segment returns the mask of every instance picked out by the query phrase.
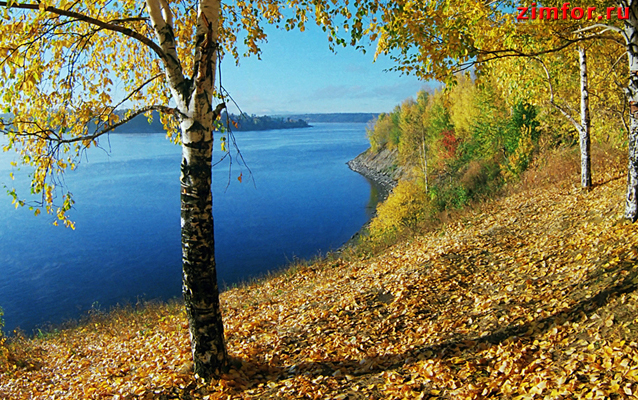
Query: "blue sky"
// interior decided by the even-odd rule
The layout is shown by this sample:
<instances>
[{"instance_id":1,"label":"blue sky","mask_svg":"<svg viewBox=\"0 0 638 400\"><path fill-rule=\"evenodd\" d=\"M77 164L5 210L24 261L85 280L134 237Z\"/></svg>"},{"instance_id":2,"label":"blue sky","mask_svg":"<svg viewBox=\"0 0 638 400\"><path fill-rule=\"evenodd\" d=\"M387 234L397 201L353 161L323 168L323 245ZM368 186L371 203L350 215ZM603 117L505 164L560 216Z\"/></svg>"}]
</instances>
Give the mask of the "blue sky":
<instances>
[{"instance_id":1,"label":"blue sky","mask_svg":"<svg viewBox=\"0 0 638 400\"><path fill-rule=\"evenodd\" d=\"M255 114L361 112L388 112L405 99L416 95L419 90L433 85L419 80L413 76L402 75L398 72L383 72L393 65L388 58L381 57L373 63L374 48L365 54L352 48L338 48L336 53L330 52L326 34L310 21L305 32L294 31L288 32L267 27L268 42L262 46L261 61L254 57L241 59L238 67L229 56L222 64L222 83L245 113ZM238 112L232 106L230 112Z\"/></svg>"}]
</instances>

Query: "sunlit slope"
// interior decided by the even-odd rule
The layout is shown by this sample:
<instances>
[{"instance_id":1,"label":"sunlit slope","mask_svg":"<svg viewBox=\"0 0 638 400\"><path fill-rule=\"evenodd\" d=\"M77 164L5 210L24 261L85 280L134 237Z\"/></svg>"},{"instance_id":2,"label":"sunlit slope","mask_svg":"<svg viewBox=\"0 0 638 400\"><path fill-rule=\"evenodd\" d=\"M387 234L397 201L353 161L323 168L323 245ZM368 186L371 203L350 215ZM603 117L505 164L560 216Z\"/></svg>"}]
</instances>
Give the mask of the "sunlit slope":
<instances>
[{"instance_id":1,"label":"sunlit slope","mask_svg":"<svg viewBox=\"0 0 638 400\"><path fill-rule=\"evenodd\" d=\"M327 260L308 267L299 267L274 278L223 293L222 298L229 352L236 360L228 376L205 387L193 380L188 369L189 347L184 315L178 307L161 306L138 312L120 312L50 338L22 342L27 353L16 353L0 380L0 397L12 398L46 398L57 391L59 398L166 398L323 398L545 398L628 398L638 391L638 314L638 238L636 226L622 221L625 178L616 171L608 171L591 191L585 192L569 184L527 189L483 206L481 211L450 223L439 231L398 244L379 256L360 260Z\"/></svg>"}]
</instances>

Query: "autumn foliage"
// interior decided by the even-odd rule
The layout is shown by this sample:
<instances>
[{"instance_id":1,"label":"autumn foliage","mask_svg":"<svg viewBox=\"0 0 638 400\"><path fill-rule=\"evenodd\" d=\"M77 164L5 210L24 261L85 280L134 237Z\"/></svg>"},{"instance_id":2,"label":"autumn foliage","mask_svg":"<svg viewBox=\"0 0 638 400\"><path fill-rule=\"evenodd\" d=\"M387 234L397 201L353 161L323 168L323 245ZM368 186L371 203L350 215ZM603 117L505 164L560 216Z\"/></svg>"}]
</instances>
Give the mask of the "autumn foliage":
<instances>
[{"instance_id":1,"label":"autumn foliage","mask_svg":"<svg viewBox=\"0 0 638 400\"><path fill-rule=\"evenodd\" d=\"M445 158L451 158L455 157L456 153L459 143L459 139L455 135L454 130L448 130L441 132L442 138L441 143L444 149L443 156Z\"/></svg>"},{"instance_id":2,"label":"autumn foliage","mask_svg":"<svg viewBox=\"0 0 638 400\"><path fill-rule=\"evenodd\" d=\"M496 82L487 77L480 83L460 74L455 84L430 93L423 91L418 93L416 100L408 99L388 114L381 114L378 119L367 131L373 152L383 147L398 149L397 167L409 173L403 174L402 179L411 181L421 186L422 194L416 197L411 208L417 211L412 218L419 221L436 220L439 213L460 209L472 202L493 196L508 182L516 181L532 161L539 148L541 133L541 117L537 107L521 101L509 105ZM396 234L404 224L401 215L406 212L406 199L393 199L394 196L405 197L405 193L401 189L378 209L378 222L373 222L369 239L386 241L389 229L378 229L379 226L391 226ZM393 215L398 220L390 222ZM551 140L552 145L560 142Z\"/></svg>"},{"instance_id":3,"label":"autumn foliage","mask_svg":"<svg viewBox=\"0 0 638 400\"><path fill-rule=\"evenodd\" d=\"M377 209L377 215L371 222L369 229L371 237L380 238L386 236L392 237L397 233L408 228L414 230L418 225L422 221L427 217L427 211L425 207L427 203L426 194L423 187L410 181L405 180L399 182L387 200L379 205Z\"/></svg>"}]
</instances>

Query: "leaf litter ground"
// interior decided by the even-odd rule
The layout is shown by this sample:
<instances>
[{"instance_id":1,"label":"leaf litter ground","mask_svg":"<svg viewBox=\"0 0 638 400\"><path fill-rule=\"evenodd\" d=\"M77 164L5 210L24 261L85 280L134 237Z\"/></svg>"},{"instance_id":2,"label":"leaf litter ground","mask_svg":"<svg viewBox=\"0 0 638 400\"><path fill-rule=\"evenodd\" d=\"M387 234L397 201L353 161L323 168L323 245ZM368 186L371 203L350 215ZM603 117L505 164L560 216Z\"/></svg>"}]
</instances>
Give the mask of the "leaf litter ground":
<instances>
[{"instance_id":1,"label":"leaf litter ground","mask_svg":"<svg viewBox=\"0 0 638 400\"><path fill-rule=\"evenodd\" d=\"M616 170L588 192L572 187L558 186L528 189L484 206L480 212L463 217L433 233L395 245L379 256L355 260L334 259L299 268L262 282L227 291L221 295L232 368L228 374L207 385L192 379L187 322L179 305L157 305L140 310L117 311L74 328L40 338L14 340L8 359L0 367L0 399L179 399L255 398L366 399L437 398L454 399L499 398L505 399L634 398L638 393L638 237L635 226L621 220L625 181Z\"/></svg>"}]
</instances>

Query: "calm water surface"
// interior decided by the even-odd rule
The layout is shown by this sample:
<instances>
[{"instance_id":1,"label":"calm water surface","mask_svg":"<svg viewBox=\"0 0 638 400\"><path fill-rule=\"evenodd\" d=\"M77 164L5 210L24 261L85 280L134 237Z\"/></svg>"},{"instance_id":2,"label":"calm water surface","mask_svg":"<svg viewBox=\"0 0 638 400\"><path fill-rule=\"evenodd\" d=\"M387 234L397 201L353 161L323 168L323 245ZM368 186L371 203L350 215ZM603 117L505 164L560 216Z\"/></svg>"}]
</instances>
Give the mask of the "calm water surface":
<instances>
[{"instance_id":1,"label":"calm water surface","mask_svg":"<svg viewBox=\"0 0 638 400\"><path fill-rule=\"evenodd\" d=\"M43 215L36 217L26 209L14 210L9 197L0 193L0 306L5 310L5 333L19 327L28 332L41 325L58 324L70 318L77 318L97 303L103 308L142 299L181 297L181 273L179 179L180 149L168 142L163 134L115 134L100 143L110 152L92 149L76 171L67 174L64 181L77 202L71 216L76 223L76 230L50 226L53 218ZM339 247L365 223L376 201L373 188L365 178L349 170L345 163L368 147L364 124L317 124L313 128L236 133L237 142L253 174L254 186L247 169L234 160L229 174L228 162L214 168L214 209L217 264L220 283L228 285L279 268L295 258L309 258ZM0 153L0 184L28 191L28 170L15 171L16 181L8 179L13 153ZM221 157L217 141L214 157ZM243 184L236 179L242 173Z\"/></svg>"}]
</instances>

